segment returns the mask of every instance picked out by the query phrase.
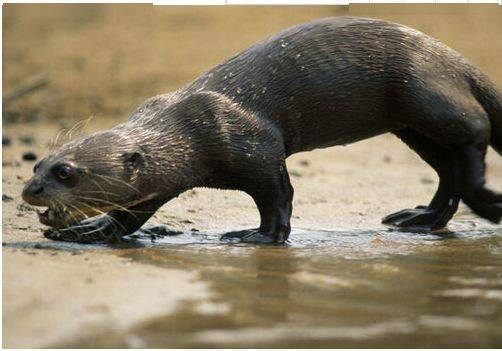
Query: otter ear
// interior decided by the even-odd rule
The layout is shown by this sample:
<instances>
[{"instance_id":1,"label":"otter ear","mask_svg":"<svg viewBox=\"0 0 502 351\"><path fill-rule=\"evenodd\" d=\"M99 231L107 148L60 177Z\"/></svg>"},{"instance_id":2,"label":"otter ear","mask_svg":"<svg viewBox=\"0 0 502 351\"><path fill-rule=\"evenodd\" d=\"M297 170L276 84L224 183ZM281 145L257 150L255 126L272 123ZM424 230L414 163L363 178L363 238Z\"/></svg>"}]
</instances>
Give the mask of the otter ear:
<instances>
[{"instance_id":1,"label":"otter ear","mask_svg":"<svg viewBox=\"0 0 502 351\"><path fill-rule=\"evenodd\" d=\"M129 152L131 153L126 153L122 155L125 170L129 179L133 182L137 177L138 172L143 168L144 164L144 159L143 155L139 152Z\"/></svg>"}]
</instances>

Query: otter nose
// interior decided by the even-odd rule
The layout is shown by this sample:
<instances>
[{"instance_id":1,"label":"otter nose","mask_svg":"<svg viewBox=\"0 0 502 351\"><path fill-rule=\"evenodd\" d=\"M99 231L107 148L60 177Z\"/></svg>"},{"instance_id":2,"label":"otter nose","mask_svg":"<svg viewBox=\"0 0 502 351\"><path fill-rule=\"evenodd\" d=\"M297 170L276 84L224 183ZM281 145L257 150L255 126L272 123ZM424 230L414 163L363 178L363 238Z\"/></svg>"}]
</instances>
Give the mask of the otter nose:
<instances>
[{"instance_id":1,"label":"otter nose","mask_svg":"<svg viewBox=\"0 0 502 351\"><path fill-rule=\"evenodd\" d=\"M30 181L24 188L22 194L22 196L23 200L32 205L43 205L43 200L42 202L41 195L43 194L44 190L43 186L37 181Z\"/></svg>"}]
</instances>

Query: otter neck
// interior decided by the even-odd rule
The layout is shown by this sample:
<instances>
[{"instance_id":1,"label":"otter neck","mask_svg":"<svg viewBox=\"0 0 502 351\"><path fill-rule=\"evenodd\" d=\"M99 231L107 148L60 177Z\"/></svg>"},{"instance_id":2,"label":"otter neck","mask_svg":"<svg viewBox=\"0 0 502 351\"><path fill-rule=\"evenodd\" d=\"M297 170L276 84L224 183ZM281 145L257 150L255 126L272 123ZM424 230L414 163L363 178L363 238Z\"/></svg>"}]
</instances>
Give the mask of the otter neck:
<instances>
[{"instance_id":1,"label":"otter neck","mask_svg":"<svg viewBox=\"0 0 502 351\"><path fill-rule=\"evenodd\" d=\"M146 192L156 192L170 198L175 197L185 191L195 187L204 185L209 172L205 168L201 161L200 148L200 140L195 136L189 135L188 131L178 125L170 129L168 125L161 128L147 125L139 126L135 123L130 125L124 125L128 132L135 141L144 159L144 163L139 172L138 180L139 186L144 187Z\"/></svg>"}]
</instances>

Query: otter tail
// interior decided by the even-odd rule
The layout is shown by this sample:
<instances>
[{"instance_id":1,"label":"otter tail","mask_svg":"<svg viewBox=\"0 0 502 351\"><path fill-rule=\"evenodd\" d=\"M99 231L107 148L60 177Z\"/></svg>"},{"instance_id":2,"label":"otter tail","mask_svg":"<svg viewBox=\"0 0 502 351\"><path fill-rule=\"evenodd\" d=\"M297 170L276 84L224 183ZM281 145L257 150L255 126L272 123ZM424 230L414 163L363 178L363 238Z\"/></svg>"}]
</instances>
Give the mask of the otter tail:
<instances>
[{"instance_id":1,"label":"otter tail","mask_svg":"<svg viewBox=\"0 0 502 351\"><path fill-rule=\"evenodd\" d=\"M491 127L491 145L502 157L502 95L494 85L483 74L478 71L470 77L471 87L473 93L476 99L481 105L489 116Z\"/></svg>"}]
</instances>

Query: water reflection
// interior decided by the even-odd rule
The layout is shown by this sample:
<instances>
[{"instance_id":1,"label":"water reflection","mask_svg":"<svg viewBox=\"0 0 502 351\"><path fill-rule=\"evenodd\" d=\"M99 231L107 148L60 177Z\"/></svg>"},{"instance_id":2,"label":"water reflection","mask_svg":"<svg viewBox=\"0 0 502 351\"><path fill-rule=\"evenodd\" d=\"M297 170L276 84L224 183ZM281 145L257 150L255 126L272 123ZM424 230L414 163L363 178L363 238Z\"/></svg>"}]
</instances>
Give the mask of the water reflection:
<instances>
[{"instance_id":1,"label":"water reflection","mask_svg":"<svg viewBox=\"0 0 502 351\"><path fill-rule=\"evenodd\" d=\"M392 232L386 229L355 231L319 231L295 230L287 246L258 246L220 243L214 234L184 233L174 237L160 238L148 248L140 250L122 250L120 254L143 262L185 269L197 269L202 279L211 283L216 295L210 303L227 306L224 313L203 314L194 306L188 305L177 314L135 329L134 333L144 339L147 345L169 345L181 347L266 347L359 347L380 346L384 347L477 346L502 346L502 338L497 327L502 321L502 259L499 254L502 247L502 237L498 227L487 225L474 227L467 221L454 224L450 230L432 234L426 233ZM171 327L179 323L186 327L182 330Z\"/></svg>"}]
</instances>

